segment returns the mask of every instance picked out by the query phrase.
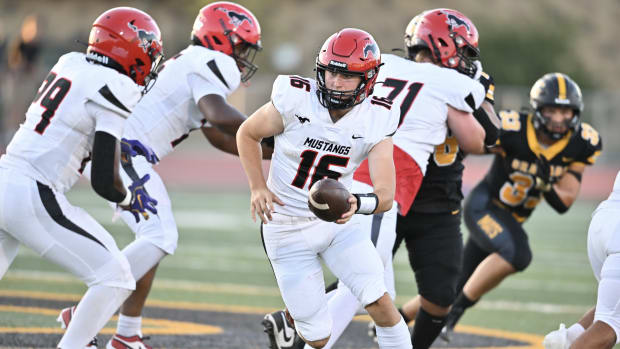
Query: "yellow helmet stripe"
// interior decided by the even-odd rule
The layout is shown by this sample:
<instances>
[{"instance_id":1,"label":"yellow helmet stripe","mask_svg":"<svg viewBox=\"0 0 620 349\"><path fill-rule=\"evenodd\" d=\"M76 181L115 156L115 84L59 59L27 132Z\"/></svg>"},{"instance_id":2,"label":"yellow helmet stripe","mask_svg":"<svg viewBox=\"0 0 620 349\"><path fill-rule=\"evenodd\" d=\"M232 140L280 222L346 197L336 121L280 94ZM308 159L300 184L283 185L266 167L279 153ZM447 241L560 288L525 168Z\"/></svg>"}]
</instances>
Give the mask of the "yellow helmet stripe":
<instances>
[{"instance_id":1,"label":"yellow helmet stripe","mask_svg":"<svg viewBox=\"0 0 620 349\"><path fill-rule=\"evenodd\" d=\"M558 99L563 100L567 99L566 98L566 82L564 76L560 73L555 73L558 83Z\"/></svg>"}]
</instances>

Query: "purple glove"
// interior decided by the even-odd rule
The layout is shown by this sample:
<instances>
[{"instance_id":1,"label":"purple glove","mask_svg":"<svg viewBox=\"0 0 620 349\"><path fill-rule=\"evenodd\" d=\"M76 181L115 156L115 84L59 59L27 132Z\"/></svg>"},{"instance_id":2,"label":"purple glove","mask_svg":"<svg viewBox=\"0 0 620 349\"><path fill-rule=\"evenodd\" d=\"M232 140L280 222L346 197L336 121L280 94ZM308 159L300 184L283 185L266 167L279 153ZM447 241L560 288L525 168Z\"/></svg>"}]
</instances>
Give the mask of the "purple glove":
<instances>
[{"instance_id":1,"label":"purple glove","mask_svg":"<svg viewBox=\"0 0 620 349\"><path fill-rule=\"evenodd\" d=\"M143 144L137 140L129 140L125 138L121 138L121 152L126 154L130 157L134 157L138 155L144 156L147 161L152 164L156 164L159 160L157 156L151 148Z\"/></svg>"},{"instance_id":2,"label":"purple glove","mask_svg":"<svg viewBox=\"0 0 620 349\"><path fill-rule=\"evenodd\" d=\"M157 214L157 209L156 211L155 204L156 206L158 201L149 196L144 187L144 184L150 179L150 175L146 174L145 176L140 179L133 182L128 188L132 196L131 201L127 209L133 214L138 224L139 220L139 215L141 214L145 220L149 220L149 214L145 211L148 210L154 214Z\"/></svg>"}]
</instances>

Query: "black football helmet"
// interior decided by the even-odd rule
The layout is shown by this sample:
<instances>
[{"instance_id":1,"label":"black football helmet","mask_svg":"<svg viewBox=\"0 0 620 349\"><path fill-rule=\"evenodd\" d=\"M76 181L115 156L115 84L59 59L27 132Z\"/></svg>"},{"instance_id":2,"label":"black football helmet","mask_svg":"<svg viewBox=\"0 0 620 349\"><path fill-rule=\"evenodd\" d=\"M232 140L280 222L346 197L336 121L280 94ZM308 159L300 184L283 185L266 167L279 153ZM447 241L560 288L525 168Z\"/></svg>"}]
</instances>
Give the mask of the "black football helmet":
<instances>
[{"instance_id":1,"label":"black football helmet","mask_svg":"<svg viewBox=\"0 0 620 349\"><path fill-rule=\"evenodd\" d=\"M535 82L530 91L530 103L535 113L533 121L535 129L542 131L555 140L562 138L569 130L576 131L580 123L580 114L583 109L582 93L579 86L568 76L562 73L547 73ZM544 106L551 106L570 107L574 113L572 118L567 121L567 131L563 133L555 132L550 131L547 127L549 119L543 116L541 110Z\"/></svg>"}]
</instances>

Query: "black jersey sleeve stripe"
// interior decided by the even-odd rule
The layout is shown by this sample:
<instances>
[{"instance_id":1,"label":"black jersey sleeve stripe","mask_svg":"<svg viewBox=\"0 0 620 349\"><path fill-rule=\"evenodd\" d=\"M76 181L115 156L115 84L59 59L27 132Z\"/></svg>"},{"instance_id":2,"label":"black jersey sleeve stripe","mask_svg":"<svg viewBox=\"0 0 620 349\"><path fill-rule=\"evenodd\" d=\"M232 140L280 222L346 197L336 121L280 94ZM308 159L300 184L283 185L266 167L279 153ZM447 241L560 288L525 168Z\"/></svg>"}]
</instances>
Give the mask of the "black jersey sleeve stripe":
<instances>
[{"instance_id":1,"label":"black jersey sleeve stripe","mask_svg":"<svg viewBox=\"0 0 620 349\"><path fill-rule=\"evenodd\" d=\"M212 61L207 62L207 65L210 69L227 88L230 88L227 83L215 61L215 59L210 60Z\"/></svg>"},{"instance_id":2,"label":"black jersey sleeve stripe","mask_svg":"<svg viewBox=\"0 0 620 349\"><path fill-rule=\"evenodd\" d=\"M63 227L95 242L107 250L106 246L102 244L99 240L89 233L68 219L63 213L52 190L47 186L39 182L37 182L38 189L40 198L46 211L54 221Z\"/></svg>"},{"instance_id":3,"label":"black jersey sleeve stripe","mask_svg":"<svg viewBox=\"0 0 620 349\"><path fill-rule=\"evenodd\" d=\"M120 109L127 112L128 113L132 112L127 108L116 98L107 85L104 85L98 92L108 101L115 106Z\"/></svg>"},{"instance_id":4,"label":"black jersey sleeve stripe","mask_svg":"<svg viewBox=\"0 0 620 349\"><path fill-rule=\"evenodd\" d=\"M472 110L474 110L476 109L475 100L472 94L471 93L467 95L464 100L470 106Z\"/></svg>"}]
</instances>

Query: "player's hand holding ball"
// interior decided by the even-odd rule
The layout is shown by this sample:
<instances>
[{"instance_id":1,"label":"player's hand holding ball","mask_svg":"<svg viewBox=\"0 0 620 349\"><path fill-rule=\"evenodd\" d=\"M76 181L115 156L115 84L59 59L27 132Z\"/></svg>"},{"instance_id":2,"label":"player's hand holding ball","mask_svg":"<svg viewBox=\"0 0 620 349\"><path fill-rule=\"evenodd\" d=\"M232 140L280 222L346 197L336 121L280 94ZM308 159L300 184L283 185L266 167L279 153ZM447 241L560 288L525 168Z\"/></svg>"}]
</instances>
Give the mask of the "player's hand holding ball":
<instances>
[{"instance_id":1,"label":"player's hand holding ball","mask_svg":"<svg viewBox=\"0 0 620 349\"><path fill-rule=\"evenodd\" d=\"M308 196L308 207L317 217L325 221L332 222L339 224L343 224L350 220L357 208L357 199L345 188L343 184L336 180L327 178L315 182L310 189Z\"/></svg>"}]
</instances>

